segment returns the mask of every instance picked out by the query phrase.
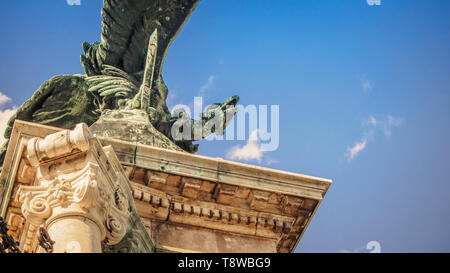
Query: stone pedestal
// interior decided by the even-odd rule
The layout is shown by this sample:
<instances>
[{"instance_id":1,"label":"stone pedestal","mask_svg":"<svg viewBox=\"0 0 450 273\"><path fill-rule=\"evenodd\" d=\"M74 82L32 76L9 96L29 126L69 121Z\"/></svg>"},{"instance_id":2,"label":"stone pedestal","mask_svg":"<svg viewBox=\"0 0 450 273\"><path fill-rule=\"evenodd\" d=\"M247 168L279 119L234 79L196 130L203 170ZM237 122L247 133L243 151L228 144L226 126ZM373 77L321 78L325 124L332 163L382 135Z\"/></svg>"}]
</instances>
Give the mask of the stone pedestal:
<instances>
[{"instance_id":1,"label":"stone pedestal","mask_svg":"<svg viewBox=\"0 0 450 273\"><path fill-rule=\"evenodd\" d=\"M106 134L99 137L91 134L87 127L81 124L71 131L24 122L16 121L0 179L0 213L7 221L12 234L20 243L20 249L29 252L45 252L39 243L39 229L44 228L55 243L53 247L54 252L264 252L292 252L298 244L331 184L331 180L232 162L221 159L199 156L180 151L167 150L120 139L112 139Z\"/></svg>"},{"instance_id":2,"label":"stone pedestal","mask_svg":"<svg viewBox=\"0 0 450 273\"><path fill-rule=\"evenodd\" d=\"M150 121L147 113L142 110L136 109L134 110L105 110L97 121L91 125L90 130L99 137L111 139L122 140L133 143L139 143L147 145L162 147L166 149L174 150L182 152L183 150L175 144L153 126Z\"/></svg>"}]
</instances>

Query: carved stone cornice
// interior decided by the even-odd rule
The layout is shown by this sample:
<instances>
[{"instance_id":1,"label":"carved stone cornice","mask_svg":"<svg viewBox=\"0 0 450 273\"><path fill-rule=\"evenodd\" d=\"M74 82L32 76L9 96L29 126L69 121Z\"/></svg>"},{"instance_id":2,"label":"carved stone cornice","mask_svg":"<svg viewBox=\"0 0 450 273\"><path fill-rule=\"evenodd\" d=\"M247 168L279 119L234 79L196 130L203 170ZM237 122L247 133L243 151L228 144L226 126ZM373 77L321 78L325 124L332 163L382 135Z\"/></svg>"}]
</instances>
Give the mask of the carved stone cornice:
<instances>
[{"instance_id":1,"label":"carved stone cornice","mask_svg":"<svg viewBox=\"0 0 450 273\"><path fill-rule=\"evenodd\" d=\"M114 140L101 140L105 143L113 145L132 183L135 199L139 212L142 217L177 225L185 225L238 234L266 240L276 240L276 248L278 252L290 252L294 250L322 200L331 183L330 180L253 166L217 159L191 155L170 151L164 152L157 148L132 144ZM135 153L131 159L131 151Z\"/></svg>"},{"instance_id":2,"label":"carved stone cornice","mask_svg":"<svg viewBox=\"0 0 450 273\"><path fill-rule=\"evenodd\" d=\"M141 217L163 221L174 224L179 224L204 228L231 233L253 236L264 239L278 240L277 248L281 252L287 252L292 251L300 234L304 230L318 203L296 197L281 195L276 198L264 192L258 190L239 188L239 190L227 190L227 198L231 198L233 202L224 201L225 197L219 198L218 189L224 188L228 185L219 184L214 186L202 184L210 182L191 179L184 183L180 182L180 187L177 191L182 194L176 194L176 189L167 194L168 189L160 186L160 190L154 188L164 182L162 178L175 180L168 175L151 171L151 175L143 175L157 181L155 186L151 181L146 185L136 182L131 183L136 204ZM199 185L186 192L186 183ZM210 192L214 198L206 198L206 192ZM275 204L268 204L273 203L275 199L278 209L274 210ZM200 192L195 193L193 189ZM200 200L202 195L204 201Z\"/></svg>"},{"instance_id":3,"label":"carved stone cornice","mask_svg":"<svg viewBox=\"0 0 450 273\"><path fill-rule=\"evenodd\" d=\"M174 175L188 177L236 186L240 186L294 196L299 196L316 200L322 200L332 182L328 179L261 167L229 161L219 158L213 158L163 149L161 148L137 144L114 139L104 138L99 138L103 145L111 145L114 149L121 163L126 166L138 167L147 170L152 170Z\"/></svg>"}]
</instances>

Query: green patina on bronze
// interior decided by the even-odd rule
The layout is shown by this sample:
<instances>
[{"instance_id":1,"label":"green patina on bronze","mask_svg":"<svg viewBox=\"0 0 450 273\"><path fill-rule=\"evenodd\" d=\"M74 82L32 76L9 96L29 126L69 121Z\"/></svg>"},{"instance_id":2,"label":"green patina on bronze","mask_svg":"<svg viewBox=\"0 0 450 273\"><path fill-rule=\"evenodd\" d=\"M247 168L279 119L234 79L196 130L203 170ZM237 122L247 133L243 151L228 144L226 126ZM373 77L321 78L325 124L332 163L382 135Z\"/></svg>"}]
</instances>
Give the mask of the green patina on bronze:
<instances>
[{"instance_id":1,"label":"green patina on bronze","mask_svg":"<svg viewBox=\"0 0 450 273\"><path fill-rule=\"evenodd\" d=\"M99 130L94 133L102 133L113 117L120 117L117 113L123 111L129 114L134 111L143 111L148 119L135 128L127 128L144 136L131 140L168 149L196 152L199 147L190 140L174 141L169 128L183 116L172 116L166 105L168 89L161 75L163 63L169 47L199 2L199 0L162 0L158 1L138 0L104 0L101 14L103 19L101 41L90 44L85 42L82 46L84 53L81 57L81 64L87 75L57 76L44 83L27 102L22 105L11 119L5 132L5 138L9 139L14 121L18 119L68 129L73 128L75 124L83 122ZM238 97L234 96L221 103L212 104L208 112L218 108L224 116L235 115ZM204 139L208 134L201 129L213 116L206 114L199 121L191 123L192 132L201 131L200 137ZM6 143L0 154L0 161L3 162ZM154 126L146 131L142 126ZM109 117L101 119L107 112ZM228 122L224 122L225 128Z\"/></svg>"}]
</instances>

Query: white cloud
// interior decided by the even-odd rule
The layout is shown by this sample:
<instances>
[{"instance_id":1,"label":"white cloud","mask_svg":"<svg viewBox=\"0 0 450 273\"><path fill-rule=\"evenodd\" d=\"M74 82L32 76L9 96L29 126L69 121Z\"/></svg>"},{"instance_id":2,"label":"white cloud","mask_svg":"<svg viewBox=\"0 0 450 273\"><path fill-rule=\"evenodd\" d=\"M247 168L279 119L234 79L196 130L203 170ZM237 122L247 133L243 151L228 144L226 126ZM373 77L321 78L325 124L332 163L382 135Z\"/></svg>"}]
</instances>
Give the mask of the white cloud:
<instances>
[{"instance_id":1,"label":"white cloud","mask_svg":"<svg viewBox=\"0 0 450 273\"><path fill-rule=\"evenodd\" d=\"M370 126L383 132L385 136L390 136L392 133L392 129L396 127L398 127L403 123L403 119L401 118L396 118L390 115L389 115L384 119L377 119L372 115L371 114L367 120L365 120L364 124Z\"/></svg>"},{"instance_id":2,"label":"white cloud","mask_svg":"<svg viewBox=\"0 0 450 273\"><path fill-rule=\"evenodd\" d=\"M389 115L388 115L387 119L388 120L383 123L383 131L385 136L390 136L392 133L392 128L400 126L403 122L404 121L400 118L395 118Z\"/></svg>"},{"instance_id":3,"label":"white cloud","mask_svg":"<svg viewBox=\"0 0 450 273\"><path fill-rule=\"evenodd\" d=\"M363 89L366 94L370 92L374 87L374 85L372 81L368 79L367 79L366 75L362 75L358 77L361 84L362 89Z\"/></svg>"},{"instance_id":4,"label":"white cloud","mask_svg":"<svg viewBox=\"0 0 450 273\"><path fill-rule=\"evenodd\" d=\"M359 142L355 143L356 144L352 147L348 147L346 156L350 159L348 160L353 160L357 155L367 147L367 139L365 138Z\"/></svg>"},{"instance_id":5,"label":"white cloud","mask_svg":"<svg viewBox=\"0 0 450 273\"><path fill-rule=\"evenodd\" d=\"M217 76L216 75L212 75L208 77L208 79L204 85L203 83L203 85L200 89L200 91L203 93L204 92L211 87L214 83L214 82L217 78Z\"/></svg>"},{"instance_id":6,"label":"white cloud","mask_svg":"<svg viewBox=\"0 0 450 273\"><path fill-rule=\"evenodd\" d=\"M247 144L242 147L237 146L232 148L228 154L228 159L248 161L255 160L259 162L261 162L263 154L263 151L261 150L259 138L258 134L258 130L257 129L252 132L248 141Z\"/></svg>"},{"instance_id":7,"label":"white cloud","mask_svg":"<svg viewBox=\"0 0 450 273\"><path fill-rule=\"evenodd\" d=\"M403 122L403 118L396 118L388 114L385 119L377 119L371 114L368 119L364 120L363 124L369 127L364 133L361 141L356 143L351 147L347 147L347 152L345 155L350 161L354 159L360 152L367 148L367 143L375 141L375 132L380 131L386 136L392 136L392 128L400 126Z\"/></svg>"},{"instance_id":8,"label":"white cloud","mask_svg":"<svg viewBox=\"0 0 450 273\"><path fill-rule=\"evenodd\" d=\"M4 104L11 101L11 98L10 98L1 92L0 93L0 107Z\"/></svg>"},{"instance_id":9,"label":"white cloud","mask_svg":"<svg viewBox=\"0 0 450 273\"><path fill-rule=\"evenodd\" d=\"M371 114L368 121L368 124L372 124L370 125L375 126L377 125L377 121Z\"/></svg>"},{"instance_id":10,"label":"white cloud","mask_svg":"<svg viewBox=\"0 0 450 273\"><path fill-rule=\"evenodd\" d=\"M10 102L12 98L10 98L1 92L0 93L0 145L2 145L5 140L5 139L3 135L5 130L7 126L7 124L11 116L16 112L17 108L18 107L13 106L12 108L8 109L4 109L4 104Z\"/></svg>"}]
</instances>

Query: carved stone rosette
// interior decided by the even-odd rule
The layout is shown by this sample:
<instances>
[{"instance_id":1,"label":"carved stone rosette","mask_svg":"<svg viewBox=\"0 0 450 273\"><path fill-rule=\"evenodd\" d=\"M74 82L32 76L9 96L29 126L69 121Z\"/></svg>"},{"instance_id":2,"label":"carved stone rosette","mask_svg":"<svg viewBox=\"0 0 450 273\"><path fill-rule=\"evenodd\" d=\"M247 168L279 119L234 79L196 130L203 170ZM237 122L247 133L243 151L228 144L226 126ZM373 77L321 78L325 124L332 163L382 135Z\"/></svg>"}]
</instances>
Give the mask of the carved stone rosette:
<instances>
[{"instance_id":1,"label":"carved stone rosette","mask_svg":"<svg viewBox=\"0 0 450 273\"><path fill-rule=\"evenodd\" d=\"M18 192L19 200L22 204L21 210L24 216L30 224L36 227L43 226L48 229L50 237L55 241L55 252L101 252L101 242L111 245L119 243L127 232L127 223L130 204L124 191L123 185L119 184L120 176L113 169L104 153L89 143L92 136L85 124L80 124L72 131L67 130L50 135L43 139L33 138L28 141L27 149L29 162L37 169L36 176L37 186L22 186Z\"/></svg>"}]
</instances>

